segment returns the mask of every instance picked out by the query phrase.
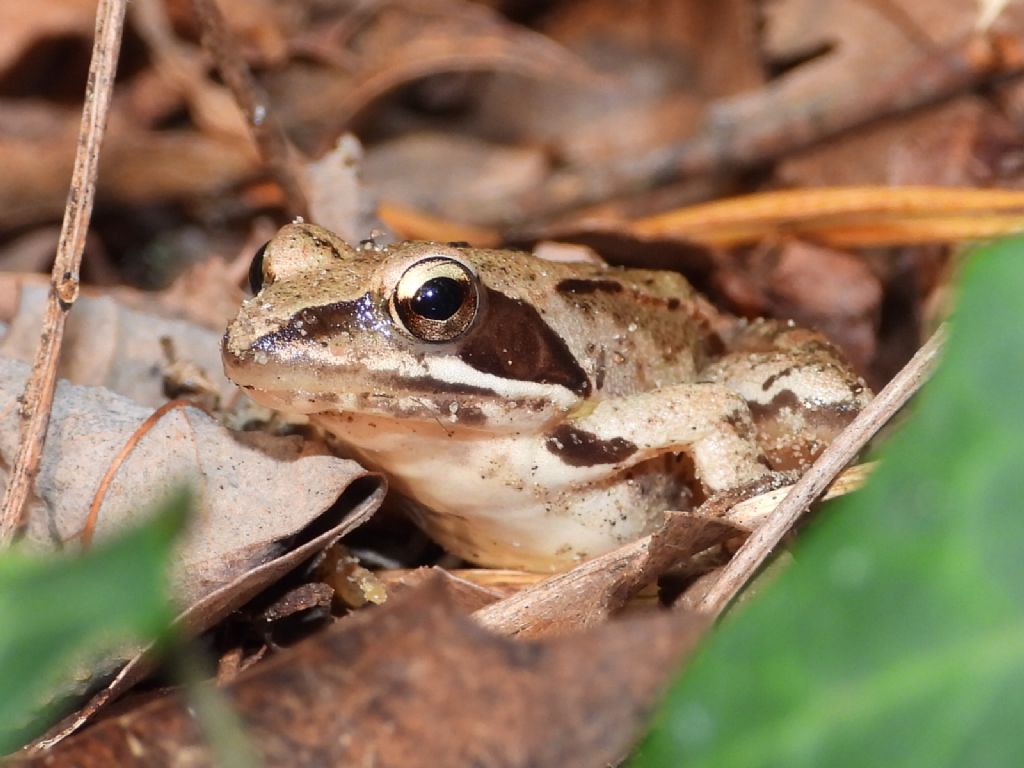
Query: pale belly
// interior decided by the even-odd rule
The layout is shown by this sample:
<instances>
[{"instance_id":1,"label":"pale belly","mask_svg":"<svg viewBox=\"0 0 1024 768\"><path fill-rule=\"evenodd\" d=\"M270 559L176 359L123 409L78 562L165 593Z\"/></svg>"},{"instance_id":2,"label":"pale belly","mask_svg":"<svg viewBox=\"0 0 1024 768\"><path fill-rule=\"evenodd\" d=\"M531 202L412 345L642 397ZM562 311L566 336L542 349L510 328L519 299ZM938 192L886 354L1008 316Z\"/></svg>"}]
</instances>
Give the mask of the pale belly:
<instances>
[{"instance_id":1,"label":"pale belly","mask_svg":"<svg viewBox=\"0 0 1024 768\"><path fill-rule=\"evenodd\" d=\"M384 471L395 490L412 500L417 523L451 552L480 565L538 571L560 571L647 534L661 522L664 510L684 503L686 483L670 469L671 457L654 460L622 472L611 466L585 468L567 467L550 454L539 436L495 435L475 430L449 430L434 424L405 425L401 430L379 418L319 415L315 419L349 445L366 465Z\"/></svg>"}]
</instances>

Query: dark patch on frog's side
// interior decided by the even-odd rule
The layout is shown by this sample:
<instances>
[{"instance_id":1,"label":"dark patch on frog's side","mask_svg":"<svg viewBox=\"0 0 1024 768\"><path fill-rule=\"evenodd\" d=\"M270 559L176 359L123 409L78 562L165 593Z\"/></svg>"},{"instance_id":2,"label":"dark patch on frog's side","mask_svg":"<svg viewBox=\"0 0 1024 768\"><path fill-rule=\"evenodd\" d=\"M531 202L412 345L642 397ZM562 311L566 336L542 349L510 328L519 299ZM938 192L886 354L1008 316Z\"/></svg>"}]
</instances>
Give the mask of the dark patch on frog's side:
<instances>
[{"instance_id":1,"label":"dark patch on frog's side","mask_svg":"<svg viewBox=\"0 0 1024 768\"><path fill-rule=\"evenodd\" d=\"M486 317L460 343L454 355L478 371L503 378L563 386L585 398L593 390L590 380L565 342L544 320L533 306L485 286L483 301L486 307Z\"/></svg>"},{"instance_id":2,"label":"dark patch on frog's side","mask_svg":"<svg viewBox=\"0 0 1024 768\"><path fill-rule=\"evenodd\" d=\"M557 292L578 295L592 294L597 292L618 293L623 291L623 285L615 280L605 279L566 278L558 282L555 287Z\"/></svg>"},{"instance_id":3,"label":"dark patch on frog's side","mask_svg":"<svg viewBox=\"0 0 1024 768\"><path fill-rule=\"evenodd\" d=\"M748 405L755 421L774 418L784 410L805 414L807 418L812 418L823 423L834 424L839 428L843 427L861 410L857 402L827 403L803 402L792 390L784 389L779 392L767 403L748 401Z\"/></svg>"},{"instance_id":4,"label":"dark patch on frog's side","mask_svg":"<svg viewBox=\"0 0 1024 768\"><path fill-rule=\"evenodd\" d=\"M778 381L792 374L796 370L797 366L791 365L776 373L766 378L762 385L762 391L767 391Z\"/></svg>"},{"instance_id":5,"label":"dark patch on frog's side","mask_svg":"<svg viewBox=\"0 0 1024 768\"><path fill-rule=\"evenodd\" d=\"M545 440L545 447L568 465L580 467L617 463L633 455L638 449L634 443L618 437L603 441L594 434L563 423L554 429Z\"/></svg>"},{"instance_id":6,"label":"dark patch on frog's side","mask_svg":"<svg viewBox=\"0 0 1024 768\"><path fill-rule=\"evenodd\" d=\"M768 465L774 470L805 469L834 437L855 418L861 407L856 401L827 404L802 401L789 389L780 391L768 404L747 401L758 433L758 442L761 446ZM794 418L799 421L800 427L794 427Z\"/></svg>"}]
</instances>

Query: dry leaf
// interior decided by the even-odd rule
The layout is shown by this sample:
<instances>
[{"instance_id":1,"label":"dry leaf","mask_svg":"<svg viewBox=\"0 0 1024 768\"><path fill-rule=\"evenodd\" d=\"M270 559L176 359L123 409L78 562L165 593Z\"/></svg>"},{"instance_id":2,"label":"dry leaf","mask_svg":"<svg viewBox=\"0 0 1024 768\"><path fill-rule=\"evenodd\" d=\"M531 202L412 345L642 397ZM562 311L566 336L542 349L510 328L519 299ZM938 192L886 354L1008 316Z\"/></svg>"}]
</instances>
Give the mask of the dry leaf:
<instances>
[{"instance_id":1,"label":"dry leaf","mask_svg":"<svg viewBox=\"0 0 1024 768\"><path fill-rule=\"evenodd\" d=\"M554 77L525 78L498 70L489 80L467 83L465 100L470 106L458 119L457 130L430 133L431 124L393 137L387 127L392 120L416 118L396 109L379 116L386 140L367 146L367 178L384 198L458 222L504 227L582 200L602 199L617 188L621 165L633 169L638 159L666 143L682 140L697 128L706 105L714 98L749 90L762 81L761 66L753 40L755 23L749 3L739 0L709 4L662 1L645 3L642 10L613 0L561 3L537 20L538 30L586 62L600 77L585 81ZM652 182L646 179L629 185L629 193Z\"/></svg>"},{"instance_id":2,"label":"dry leaf","mask_svg":"<svg viewBox=\"0 0 1024 768\"><path fill-rule=\"evenodd\" d=\"M94 26L96 5L92 0L45 0L31 3L7 2L0 4L0 29L4 30L0 38L0 75L5 71L32 45L48 39L76 36L85 37L91 35Z\"/></svg>"},{"instance_id":3,"label":"dry leaf","mask_svg":"<svg viewBox=\"0 0 1024 768\"><path fill-rule=\"evenodd\" d=\"M752 487L714 496L692 512L673 512L655 533L585 562L564 573L555 575L476 611L474 617L484 626L500 633L520 637L541 637L566 633L603 623L641 588L673 568L729 540L739 540L763 524L789 490L789 486L778 486L784 476L775 475ZM852 467L835 480L823 497L829 499L860 487L869 467Z\"/></svg>"},{"instance_id":4,"label":"dry leaf","mask_svg":"<svg viewBox=\"0 0 1024 768\"><path fill-rule=\"evenodd\" d=\"M581 174L591 173L595 182L609 156L625 160L686 136L697 127L704 107L715 98L751 91L765 80L755 37L757 23L752 5L746 0L723 0L713 3L689 3L676 0L647 0L642 9L616 0L578 0L560 3L539 21L538 30L580 57L604 78L585 85L547 77L530 81L499 74L484 94L475 121L484 135L508 136L547 148L564 164L578 168Z\"/></svg>"},{"instance_id":5,"label":"dry leaf","mask_svg":"<svg viewBox=\"0 0 1024 768\"><path fill-rule=\"evenodd\" d=\"M422 589L423 585L434 580L444 580L448 596L453 606L463 613L469 614L501 599L504 595L485 584L465 578L463 570L454 572L437 567L384 571L376 573L387 588L390 600L408 592ZM493 572L481 568L479 573L488 574ZM535 575L523 574L528 579ZM522 584L510 591L514 593Z\"/></svg>"},{"instance_id":6,"label":"dry leaf","mask_svg":"<svg viewBox=\"0 0 1024 768\"><path fill-rule=\"evenodd\" d=\"M367 194L360 178L363 150L358 140L353 134L344 134L332 149L318 160L305 164L304 191L309 202L310 214L314 222L336 233L351 244L371 237L375 230L383 230L384 226L376 217L374 200Z\"/></svg>"},{"instance_id":7,"label":"dry leaf","mask_svg":"<svg viewBox=\"0 0 1024 768\"><path fill-rule=\"evenodd\" d=\"M160 344L160 337L171 338L176 357L198 365L214 383L224 403L238 391L223 375L220 357L220 331L212 331L189 322L133 309L107 295L82 295L69 315L58 375L75 383L103 387L141 404L156 408L165 402L164 373L167 361ZM0 279L0 294L4 295L2 306L16 309L15 315L1 318L7 323L7 330L0 345L0 355L30 361L37 345L49 283L37 278L2 275Z\"/></svg>"},{"instance_id":8,"label":"dry leaf","mask_svg":"<svg viewBox=\"0 0 1024 768\"><path fill-rule=\"evenodd\" d=\"M889 119L797 154L781 162L778 172L783 183L791 187L884 184L896 186L927 185L961 187L976 186L988 180L988 164L978 162L978 151L1006 136L1007 122L992 105L979 97L965 96L951 102L934 106L914 114Z\"/></svg>"},{"instance_id":9,"label":"dry leaf","mask_svg":"<svg viewBox=\"0 0 1024 768\"><path fill-rule=\"evenodd\" d=\"M819 330L841 349L857 371L868 371L874 356L876 337L881 318L882 286L865 261L849 253L791 239L775 247L765 246L723 264L723 268L714 275L715 285L732 303L742 315L749 317L786 317L805 327Z\"/></svg>"},{"instance_id":10,"label":"dry leaf","mask_svg":"<svg viewBox=\"0 0 1024 768\"><path fill-rule=\"evenodd\" d=\"M316 25L309 33L291 42L293 49L324 64L318 68L301 62L281 71L268 73L265 81L274 102L278 104L301 148L318 157L365 107L383 94L411 81L440 73L504 70L541 78L566 78L580 81L593 77L582 61L546 37L513 24L488 8L459 0L435 0L413 3L406 0L357 7Z\"/></svg>"},{"instance_id":11,"label":"dry leaf","mask_svg":"<svg viewBox=\"0 0 1024 768\"><path fill-rule=\"evenodd\" d=\"M113 111L101 158L97 197L99 204L163 202L218 194L258 172L255 155L249 145L212 138L187 130L152 131L134 126L129 116ZM80 118L79 110L36 102L0 98L0 168L5 169L0 191L0 227L5 229L59 219L65 202Z\"/></svg>"},{"instance_id":12,"label":"dry leaf","mask_svg":"<svg viewBox=\"0 0 1024 768\"><path fill-rule=\"evenodd\" d=\"M634 594L666 571L669 567L743 532L729 522L705 514L699 509L693 513L672 514L659 531L587 561L566 572L552 576L515 594L475 611L474 618L490 630L520 638L560 636L605 623Z\"/></svg>"},{"instance_id":13,"label":"dry leaf","mask_svg":"<svg viewBox=\"0 0 1024 768\"><path fill-rule=\"evenodd\" d=\"M679 614L616 622L579 635L543 642L512 641L489 634L452 609L437 582L387 606L344 619L329 630L247 671L226 689L232 705L247 726L247 735L267 765L408 768L419 766L509 766L567 768L613 764L622 759L638 735L670 674L704 628L701 620ZM40 758L13 760L14 766L171 766L187 754L193 767L214 765L189 708L176 695L100 724Z\"/></svg>"},{"instance_id":14,"label":"dry leaf","mask_svg":"<svg viewBox=\"0 0 1024 768\"><path fill-rule=\"evenodd\" d=\"M197 495L198 511L172 563L173 590L189 627L196 630L207 627L316 551L366 519L380 502L384 489L355 463L330 456L305 455L300 440L230 433L200 410L187 408L170 411L139 439L111 479L95 519L95 536L102 539L136 522L181 483L190 483ZM76 537L87 528L91 504L104 474L152 411L101 388L58 383L43 461L27 509L26 543L35 549L58 550L77 546ZM26 364L0 357L0 455L4 463L3 480L17 447L19 430L18 403L28 373ZM323 516L348 489L349 494L338 512ZM117 659L92 671L98 676L110 671Z\"/></svg>"},{"instance_id":15,"label":"dry leaf","mask_svg":"<svg viewBox=\"0 0 1024 768\"><path fill-rule=\"evenodd\" d=\"M782 61L805 61L759 91L721 101L710 110L700 143L677 155L679 162L693 163L703 151L721 162L749 161L775 155L796 146L802 146L879 117L900 113L963 89L1003 67L1012 70L1021 63L1014 56L1002 57L976 35L977 0L900 0L896 2L849 2L845 0L782 0L765 6L764 33L766 53ZM1015 4L998 20L992 31L1018 41L1024 29L1024 11Z\"/></svg>"},{"instance_id":16,"label":"dry leaf","mask_svg":"<svg viewBox=\"0 0 1024 768\"><path fill-rule=\"evenodd\" d=\"M463 136L425 132L417 132L378 145L367 151L362 172L371 190L384 199L397 200L420 211L444 215L460 222L497 221L509 218L514 209L516 199L529 194L549 173L549 162L542 149L534 147L511 147Z\"/></svg>"}]
</instances>

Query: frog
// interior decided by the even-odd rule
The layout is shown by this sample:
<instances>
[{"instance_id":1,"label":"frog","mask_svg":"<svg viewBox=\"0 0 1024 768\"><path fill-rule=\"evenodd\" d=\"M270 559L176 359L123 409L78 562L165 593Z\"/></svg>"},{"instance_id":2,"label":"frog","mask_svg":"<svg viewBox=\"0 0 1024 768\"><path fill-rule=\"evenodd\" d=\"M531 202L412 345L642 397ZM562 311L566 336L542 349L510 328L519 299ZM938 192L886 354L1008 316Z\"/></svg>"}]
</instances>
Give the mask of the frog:
<instances>
[{"instance_id":1,"label":"frog","mask_svg":"<svg viewBox=\"0 0 1024 768\"><path fill-rule=\"evenodd\" d=\"M821 334L782 320L741 320L719 310L678 272L617 267L593 260L551 261L520 251L421 241L350 244L327 229L301 220L286 225L255 255L250 272L253 293L227 328L222 345L224 372L254 400L275 410L304 415L367 467L383 473L418 525L451 553L480 566L542 572L560 571L653 532L669 510L693 509L713 495L751 484L771 473L803 469L868 402L872 392Z\"/></svg>"}]
</instances>

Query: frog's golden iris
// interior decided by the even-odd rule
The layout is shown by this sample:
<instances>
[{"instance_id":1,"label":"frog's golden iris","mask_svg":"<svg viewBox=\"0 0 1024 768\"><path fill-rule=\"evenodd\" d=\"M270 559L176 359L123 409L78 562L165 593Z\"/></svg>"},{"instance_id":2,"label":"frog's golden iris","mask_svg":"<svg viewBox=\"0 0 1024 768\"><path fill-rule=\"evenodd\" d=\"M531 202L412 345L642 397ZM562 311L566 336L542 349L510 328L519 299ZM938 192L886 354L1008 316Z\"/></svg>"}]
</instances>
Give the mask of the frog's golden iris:
<instances>
[{"instance_id":1,"label":"frog's golden iris","mask_svg":"<svg viewBox=\"0 0 1024 768\"><path fill-rule=\"evenodd\" d=\"M415 338L426 342L450 342L462 335L470 328L477 316L480 303L480 293L478 280L468 267L457 260L445 257L431 257L412 264L400 278L392 294L389 305L392 316L397 326Z\"/></svg>"}]
</instances>

